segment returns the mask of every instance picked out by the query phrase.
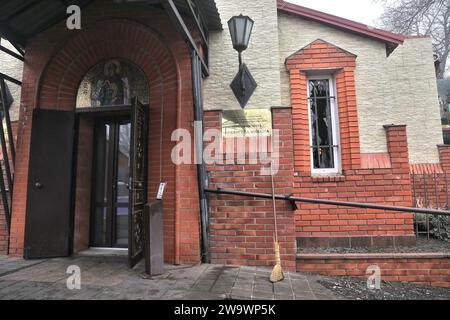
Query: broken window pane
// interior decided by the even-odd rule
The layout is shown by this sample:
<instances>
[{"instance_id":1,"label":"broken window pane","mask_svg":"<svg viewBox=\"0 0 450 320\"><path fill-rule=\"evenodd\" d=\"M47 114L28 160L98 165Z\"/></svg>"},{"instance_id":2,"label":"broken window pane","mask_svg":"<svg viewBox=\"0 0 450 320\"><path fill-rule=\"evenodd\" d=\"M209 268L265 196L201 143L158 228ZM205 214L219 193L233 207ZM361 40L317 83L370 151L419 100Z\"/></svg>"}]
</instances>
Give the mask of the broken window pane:
<instances>
[{"instance_id":1,"label":"broken window pane","mask_svg":"<svg viewBox=\"0 0 450 320\"><path fill-rule=\"evenodd\" d=\"M309 80L309 93L311 124L312 146L311 145L314 169L331 169L335 168L334 154L336 151L335 141L333 141L333 124L331 110L331 99L335 98L330 96L330 81L327 79L321 79L317 80Z\"/></svg>"}]
</instances>

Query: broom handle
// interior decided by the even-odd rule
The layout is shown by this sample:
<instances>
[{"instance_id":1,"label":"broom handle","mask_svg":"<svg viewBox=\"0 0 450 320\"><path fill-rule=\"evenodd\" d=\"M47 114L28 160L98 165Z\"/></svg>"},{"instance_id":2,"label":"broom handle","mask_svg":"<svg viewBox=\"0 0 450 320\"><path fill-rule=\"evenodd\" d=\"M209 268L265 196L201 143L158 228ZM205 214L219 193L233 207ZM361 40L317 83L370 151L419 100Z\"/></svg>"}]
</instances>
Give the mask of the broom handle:
<instances>
[{"instance_id":1,"label":"broom handle","mask_svg":"<svg viewBox=\"0 0 450 320\"><path fill-rule=\"evenodd\" d=\"M270 168L271 181L272 191L272 199L274 218L275 236L275 242L279 243L278 242L277 225L277 215L276 208L275 189L273 173L272 168L272 163L271 161Z\"/></svg>"}]
</instances>

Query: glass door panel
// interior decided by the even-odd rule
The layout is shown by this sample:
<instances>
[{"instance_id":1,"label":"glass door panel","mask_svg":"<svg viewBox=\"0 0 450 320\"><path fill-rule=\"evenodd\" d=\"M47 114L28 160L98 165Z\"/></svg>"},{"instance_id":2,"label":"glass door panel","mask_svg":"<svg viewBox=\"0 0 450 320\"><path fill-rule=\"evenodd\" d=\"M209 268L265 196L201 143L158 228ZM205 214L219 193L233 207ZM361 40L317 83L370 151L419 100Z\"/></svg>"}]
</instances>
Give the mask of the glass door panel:
<instances>
[{"instance_id":1,"label":"glass door panel","mask_svg":"<svg viewBox=\"0 0 450 320\"><path fill-rule=\"evenodd\" d=\"M111 124L103 122L97 124L95 131L95 139L94 143L95 153L95 158L93 167L94 179L93 191L94 193L92 226L91 231L91 245L101 247L105 247L110 245L108 240L110 236L109 228L110 220L108 213L108 207L109 179L111 166L110 165L110 160L112 152L111 136L112 130Z\"/></svg>"},{"instance_id":2,"label":"glass door panel","mask_svg":"<svg viewBox=\"0 0 450 320\"><path fill-rule=\"evenodd\" d=\"M113 247L126 248L128 245L128 226L129 192L128 188L130 167L130 139L131 125L129 121L121 121L112 119L106 120L98 121L95 128L93 178L93 205L91 233L91 245L95 247Z\"/></svg>"},{"instance_id":3,"label":"glass door panel","mask_svg":"<svg viewBox=\"0 0 450 320\"><path fill-rule=\"evenodd\" d=\"M130 145L131 123L124 123L119 125L118 136L117 168L116 183L116 201L115 205L116 209L116 215L115 238L117 247L128 247L128 225L129 203L129 191L130 169Z\"/></svg>"}]
</instances>

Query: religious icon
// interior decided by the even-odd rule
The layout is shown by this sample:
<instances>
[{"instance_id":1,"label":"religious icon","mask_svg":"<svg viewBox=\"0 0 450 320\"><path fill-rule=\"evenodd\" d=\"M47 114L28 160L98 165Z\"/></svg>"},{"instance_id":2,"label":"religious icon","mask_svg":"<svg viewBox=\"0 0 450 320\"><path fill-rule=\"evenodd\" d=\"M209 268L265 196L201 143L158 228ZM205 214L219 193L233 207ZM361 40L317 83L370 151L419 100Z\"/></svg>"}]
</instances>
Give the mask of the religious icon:
<instances>
[{"instance_id":1,"label":"religious icon","mask_svg":"<svg viewBox=\"0 0 450 320\"><path fill-rule=\"evenodd\" d=\"M149 86L145 74L135 65L123 59L109 59L93 67L84 77L80 84L77 95L77 108L81 108L110 106L131 105L132 97L137 97L141 102L145 104L149 103Z\"/></svg>"},{"instance_id":2,"label":"religious icon","mask_svg":"<svg viewBox=\"0 0 450 320\"><path fill-rule=\"evenodd\" d=\"M130 89L128 77L122 75L122 64L117 60L111 60L106 62L104 68L104 74L93 86L91 93L91 101L93 106L125 105L130 103Z\"/></svg>"}]
</instances>

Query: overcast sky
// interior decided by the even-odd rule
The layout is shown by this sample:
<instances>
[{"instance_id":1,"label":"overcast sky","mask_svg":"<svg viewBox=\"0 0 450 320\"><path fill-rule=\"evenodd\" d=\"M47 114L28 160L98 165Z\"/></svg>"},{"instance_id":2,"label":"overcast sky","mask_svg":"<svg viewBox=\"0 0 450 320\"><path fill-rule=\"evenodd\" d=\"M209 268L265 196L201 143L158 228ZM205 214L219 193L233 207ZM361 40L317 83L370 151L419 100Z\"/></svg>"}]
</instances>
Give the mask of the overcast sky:
<instances>
[{"instance_id":1,"label":"overcast sky","mask_svg":"<svg viewBox=\"0 0 450 320\"><path fill-rule=\"evenodd\" d=\"M321 11L366 24L373 26L377 26L377 20L383 12L383 6L379 3L375 3L370 0L284 0L286 1Z\"/></svg>"}]
</instances>

